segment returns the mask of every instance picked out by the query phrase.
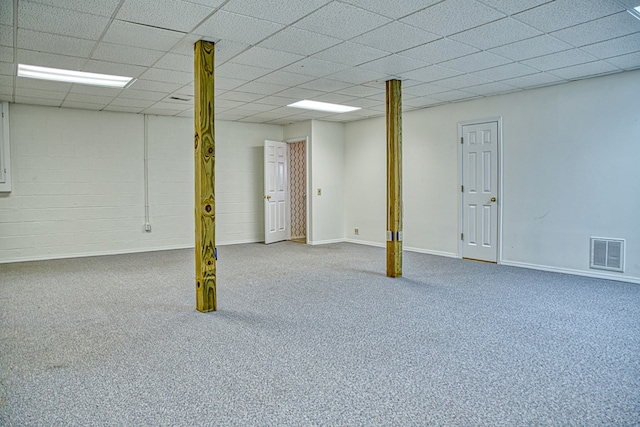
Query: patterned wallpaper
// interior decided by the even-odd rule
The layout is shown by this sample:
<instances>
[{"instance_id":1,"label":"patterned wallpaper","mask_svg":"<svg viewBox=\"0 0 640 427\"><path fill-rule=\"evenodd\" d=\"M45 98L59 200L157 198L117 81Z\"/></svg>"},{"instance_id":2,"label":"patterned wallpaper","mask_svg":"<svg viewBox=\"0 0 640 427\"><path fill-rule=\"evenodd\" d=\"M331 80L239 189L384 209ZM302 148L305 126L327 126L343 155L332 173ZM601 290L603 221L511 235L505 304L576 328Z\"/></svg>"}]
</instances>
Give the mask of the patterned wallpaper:
<instances>
[{"instance_id":1,"label":"patterned wallpaper","mask_svg":"<svg viewBox=\"0 0 640 427\"><path fill-rule=\"evenodd\" d=\"M289 144L290 150L290 187L291 209L291 239L297 239L306 237L306 146L306 142L302 141Z\"/></svg>"}]
</instances>

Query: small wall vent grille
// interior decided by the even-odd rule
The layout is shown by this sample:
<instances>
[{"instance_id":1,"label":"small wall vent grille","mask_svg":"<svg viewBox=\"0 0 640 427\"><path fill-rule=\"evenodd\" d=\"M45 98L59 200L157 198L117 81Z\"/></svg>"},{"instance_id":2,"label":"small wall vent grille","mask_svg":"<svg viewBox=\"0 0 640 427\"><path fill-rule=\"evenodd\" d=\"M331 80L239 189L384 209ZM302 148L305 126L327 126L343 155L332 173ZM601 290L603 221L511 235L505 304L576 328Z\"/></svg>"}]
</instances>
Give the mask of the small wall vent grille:
<instances>
[{"instance_id":1,"label":"small wall vent grille","mask_svg":"<svg viewBox=\"0 0 640 427\"><path fill-rule=\"evenodd\" d=\"M624 247L625 239L613 239L592 237L591 240L590 263L590 268L612 271L623 272L624 270L624 260L625 256Z\"/></svg>"}]
</instances>

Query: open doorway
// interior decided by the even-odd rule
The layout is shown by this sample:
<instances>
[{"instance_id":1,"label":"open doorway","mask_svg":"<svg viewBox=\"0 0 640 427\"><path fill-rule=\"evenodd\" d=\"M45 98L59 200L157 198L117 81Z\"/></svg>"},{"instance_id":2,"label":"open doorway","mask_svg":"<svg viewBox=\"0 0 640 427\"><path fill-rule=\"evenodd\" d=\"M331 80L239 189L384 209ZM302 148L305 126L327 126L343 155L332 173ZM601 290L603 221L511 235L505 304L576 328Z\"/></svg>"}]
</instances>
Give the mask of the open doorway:
<instances>
[{"instance_id":1,"label":"open doorway","mask_svg":"<svg viewBox=\"0 0 640 427\"><path fill-rule=\"evenodd\" d=\"M288 141L289 155L289 168L290 220L291 240L296 242L307 243L307 173L306 138L298 141Z\"/></svg>"}]
</instances>

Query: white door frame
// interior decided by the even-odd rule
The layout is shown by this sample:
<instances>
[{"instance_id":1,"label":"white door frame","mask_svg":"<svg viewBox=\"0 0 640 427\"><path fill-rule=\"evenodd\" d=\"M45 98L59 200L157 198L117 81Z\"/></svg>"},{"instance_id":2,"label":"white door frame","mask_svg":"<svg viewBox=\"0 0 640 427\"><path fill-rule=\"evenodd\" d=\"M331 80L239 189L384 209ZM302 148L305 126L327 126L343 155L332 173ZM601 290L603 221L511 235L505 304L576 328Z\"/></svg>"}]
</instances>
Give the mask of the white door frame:
<instances>
[{"instance_id":1,"label":"white door frame","mask_svg":"<svg viewBox=\"0 0 640 427\"><path fill-rule=\"evenodd\" d=\"M312 194L310 190L310 150L309 137L305 135L304 137L292 138L285 140L287 144L299 142L304 142L305 144L306 180L305 185L307 197L306 198L306 229L305 233L306 243L310 241L310 228ZM291 211L290 188L288 188L287 197L287 213L289 224L291 224ZM291 226L289 226L288 239L291 240ZM286 184L289 185L290 181L289 179ZM289 149L287 154L289 155Z\"/></svg>"},{"instance_id":2,"label":"white door frame","mask_svg":"<svg viewBox=\"0 0 640 427\"><path fill-rule=\"evenodd\" d=\"M464 217L463 194L461 190L463 183L463 169L462 165L463 159L463 148L460 142L463 135L462 131L464 126L493 122L497 122L498 126L498 141L497 145L498 167L498 181L497 185L498 189L497 230L497 263L500 264L502 259L503 211L503 169L503 131L502 116L496 116L483 119L469 120L458 122L458 137L457 141L458 147L458 184L457 188L458 196L459 228L457 236L459 244L458 247L458 258L463 258L463 242L460 236L464 229Z\"/></svg>"}]
</instances>

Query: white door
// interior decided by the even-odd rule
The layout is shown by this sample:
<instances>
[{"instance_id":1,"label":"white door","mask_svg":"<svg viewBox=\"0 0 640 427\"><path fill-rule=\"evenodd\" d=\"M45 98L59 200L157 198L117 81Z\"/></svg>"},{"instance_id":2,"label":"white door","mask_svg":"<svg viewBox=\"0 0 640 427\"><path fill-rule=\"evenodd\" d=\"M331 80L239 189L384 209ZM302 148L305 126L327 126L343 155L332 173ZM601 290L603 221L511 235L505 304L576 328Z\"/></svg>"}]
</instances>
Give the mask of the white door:
<instances>
[{"instance_id":1,"label":"white door","mask_svg":"<svg viewBox=\"0 0 640 427\"><path fill-rule=\"evenodd\" d=\"M286 207L287 195L287 144L283 142L265 140L264 151L264 195L265 229L265 242L267 244L284 240L288 238Z\"/></svg>"},{"instance_id":2,"label":"white door","mask_svg":"<svg viewBox=\"0 0 640 427\"><path fill-rule=\"evenodd\" d=\"M498 244L498 161L498 122L488 122L462 126L462 210L462 257L492 262L497 262Z\"/></svg>"}]
</instances>

